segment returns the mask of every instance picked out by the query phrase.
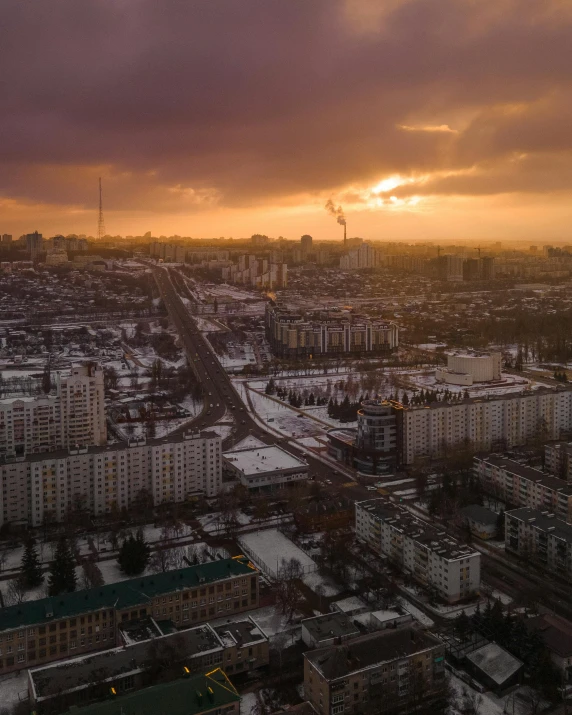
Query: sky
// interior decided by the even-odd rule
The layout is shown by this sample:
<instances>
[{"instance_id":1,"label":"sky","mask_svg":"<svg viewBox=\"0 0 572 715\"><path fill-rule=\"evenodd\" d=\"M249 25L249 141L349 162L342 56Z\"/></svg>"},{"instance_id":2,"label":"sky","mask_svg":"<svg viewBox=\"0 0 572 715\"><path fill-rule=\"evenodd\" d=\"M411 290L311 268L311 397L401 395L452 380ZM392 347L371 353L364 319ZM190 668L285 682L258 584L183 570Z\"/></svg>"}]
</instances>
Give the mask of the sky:
<instances>
[{"instance_id":1,"label":"sky","mask_svg":"<svg viewBox=\"0 0 572 715\"><path fill-rule=\"evenodd\" d=\"M344 230L324 208L329 198L346 213L348 235L374 240L572 240L572 3L565 0L55 0L2 0L0 11L0 233L97 233L98 177L102 177L105 222L107 233L239 237L259 233L290 238L309 232L316 240L341 238Z\"/></svg>"}]
</instances>

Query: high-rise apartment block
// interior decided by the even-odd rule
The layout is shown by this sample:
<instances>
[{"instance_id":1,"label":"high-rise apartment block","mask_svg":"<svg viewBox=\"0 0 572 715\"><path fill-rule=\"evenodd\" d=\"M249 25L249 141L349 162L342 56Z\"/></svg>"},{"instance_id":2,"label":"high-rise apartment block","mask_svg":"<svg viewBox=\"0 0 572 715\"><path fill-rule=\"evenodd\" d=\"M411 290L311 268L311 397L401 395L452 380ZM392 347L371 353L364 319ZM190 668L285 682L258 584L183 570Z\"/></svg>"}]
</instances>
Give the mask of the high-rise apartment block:
<instances>
[{"instance_id":1,"label":"high-rise apartment block","mask_svg":"<svg viewBox=\"0 0 572 715\"><path fill-rule=\"evenodd\" d=\"M383 498L356 502L356 538L370 547L373 551L386 556L402 570L424 586L431 587L448 603L454 603L469 597L478 592L480 585L480 553L449 536L443 531L418 520L405 509Z\"/></svg>"},{"instance_id":2,"label":"high-rise apartment block","mask_svg":"<svg viewBox=\"0 0 572 715\"><path fill-rule=\"evenodd\" d=\"M398 438L398 461L402 464L411 464L417 457L433 457L442 454L448 449L469 444L476 450L489 451L494 448L518 446L537 435L542 435L544 439L560 439L562 435L572 429L572 391L565 388L540 388L536 390L479 398L469 398L459 402L440 402L419 406L413 405L396 407Z\"/></svg>"},{"instance_id":3,"label":"high-rise apartment block","mask_svg":"<svg viewBox=\"0 0 572 715\"><path fill-rule=\"evenodd\" d=\"M377 319L372 319L348 313L343 314L322 312L307 316L284 309L270 302L266 307L266 335L274 353L281 356L296 357L343 354L357 354L361 353L386 354L398 347L398 326L394 323Z\"/></svg>"},{"instance_id":4,"label":"high-rise apartment block","mask_svg":"<svg viewBox=\"0 0 572 715\"><path fill-rule=\"evenodd\" d=\"M364 243L357 248L351 250L340 258L340 268L343 270L354 270L370 268L374 268L381 264L381 251L368 243Z\"/></svg>"},{"instance_id":5,"label":"high-rise apartment block","mask_svg":"<svg viewBox=\"0 0 572 715\"><path fill-rule=\"evenodd\" d=\"M258 258L253 255L247 254L239 256L238 264L233 264L222 268L222 278L226 281L237 284L249 285L252 287L262 289L278 289L287 287L287 263L274 263L265 258Z\"/></svg>"},{"instance_id":6,"label":"high-rise apartment block","mask_svg":"<svg viewBox=\"0 0 572 715\"><path fill-rule=\"evenodd\" d=\"M145 442L118 443L104 447L86 447L45 454L32 455L25 459L7 460L0 464L0 524L19 522L35 527L47 521L64 521L68 513L79 505L88 512L96 516L131 507L136 499L143 493L151 495L154 505L166 502L182 502L189 498L203 495L214 498L222 487L221 437L213 432L203 432Z\"/></svg>"},{"instance_id":7,"label":"high-rise apartment block","mask_svg":"<svg viewBox=\"0 0 572 715\"><path fill-rule=\"evenodd\" d=\"M107 441L104 396L103 370L98 364L72 367L71 373L56 373L56 394L35 397L7 398L0 400L0 455L18 455L49 451L78 446L105 445Z\"/></svg>"},{"instance_id":8,"label":"high-rise apartment block","mask_svg":"<svg viewBox=\"0 0 572 715\"><path fill-rule=\"evenodd\" d=\"M313 240L312 236L306 234L301 236L300 243L302 255L305 257L312 251Z\"/></svg>"}]
</instances>

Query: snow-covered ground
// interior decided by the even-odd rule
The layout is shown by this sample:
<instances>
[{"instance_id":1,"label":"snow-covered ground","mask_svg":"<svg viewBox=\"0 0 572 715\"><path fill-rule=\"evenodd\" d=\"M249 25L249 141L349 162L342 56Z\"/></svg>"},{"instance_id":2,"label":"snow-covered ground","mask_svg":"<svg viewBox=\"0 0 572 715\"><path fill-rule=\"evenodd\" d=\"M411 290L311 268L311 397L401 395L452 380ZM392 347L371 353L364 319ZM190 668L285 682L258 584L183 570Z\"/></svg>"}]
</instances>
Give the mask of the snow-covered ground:
<instances>
[{"instance_id":1,"label":"snow-covered ground","mask_svg":"<svg viewBox=\"0 0 572 715\"><path fill-rule=\"evenodd\" d=\"M397 600L403 608L403 609L407 611L418 621L423 625L427 627L431 627L434 626L434 621L430 618L422 611L407 600L401 597L400 596Z\"/></svg>"},{"instance_id":2,"label":"snow-covered ground","mask_svg":"<svg viewBox=\"0 0 572 715\"><path fill-rule=\"evenodd\" d=\"M341 588L318 572L318 566L313 559L277 529L266 529L242 535L239 539L239 542L246 553L268 575L275 578L284 563L292 559L297 559L300 563L304 573L303 582L314 591L320 584L324 589L324 595L335 595L340 592Z\"/></svg>"}]
</instances>

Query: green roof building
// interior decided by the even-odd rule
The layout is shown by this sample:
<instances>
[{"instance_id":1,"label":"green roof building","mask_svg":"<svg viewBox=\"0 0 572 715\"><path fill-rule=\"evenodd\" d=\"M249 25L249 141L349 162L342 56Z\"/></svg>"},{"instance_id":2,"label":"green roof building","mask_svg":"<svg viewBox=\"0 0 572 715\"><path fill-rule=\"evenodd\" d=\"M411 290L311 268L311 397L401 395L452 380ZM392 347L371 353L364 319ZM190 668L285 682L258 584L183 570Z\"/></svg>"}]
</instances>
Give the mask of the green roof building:
<instances>
[{"instance_id":1,"label":"green roof building","mask_svg":"<svg viewBox=\"0 0 572 715\"><path fill-rule=\"evenodd\" d=\"M223 671L218 668L212 672L150 687L127 695L115 696L111 693L108 700L81 708L73 708L73 715L200 715L217 712L226 715L239 715L240 707L240 696Z\"/></svg>"},{"instance_id":2,"label":"green roof building","mask_svg":"<svg viewBox=\"0 0 572 715\"><path fill-rule=\"evenodd\" d=\"M158 620L171 620L177 628L192 626L208 620L250 610L258 606L258 571L246 557L240 556L138 578L94 588L28 602L0 609L0 674L34 666L122 644L119 624L151 616Z\"/></svg>"}]
</instances>

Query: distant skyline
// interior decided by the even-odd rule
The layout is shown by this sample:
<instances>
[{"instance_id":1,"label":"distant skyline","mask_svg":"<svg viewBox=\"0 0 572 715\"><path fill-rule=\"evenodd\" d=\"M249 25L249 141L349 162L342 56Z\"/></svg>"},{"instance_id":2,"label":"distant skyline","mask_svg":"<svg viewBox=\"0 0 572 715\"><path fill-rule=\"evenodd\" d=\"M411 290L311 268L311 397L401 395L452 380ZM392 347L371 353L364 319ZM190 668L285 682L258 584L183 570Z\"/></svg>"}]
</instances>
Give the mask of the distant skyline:
<instances>
[{"instance_id":1,"label":"distant skyline","mask_svg":"<svg viewBox=\"0 0 572 715\"><path fill-rule=\"evenodd\" d=\"M295 239L308 232L317 241L342 239L343 227L323 208L329 199L345 210L348 235L380 240L572 242L572 42L572 5L558 0L482 0L473 3L448 0L251 0L247 3L219 0L201 4L171 0L59 0L55 2L4 0L0 7L0 49L3 105L0 117L0 233L97 233L98 179L101 175L107 233L242 237L258 232Z\"/></svg>"}]
</instances>

